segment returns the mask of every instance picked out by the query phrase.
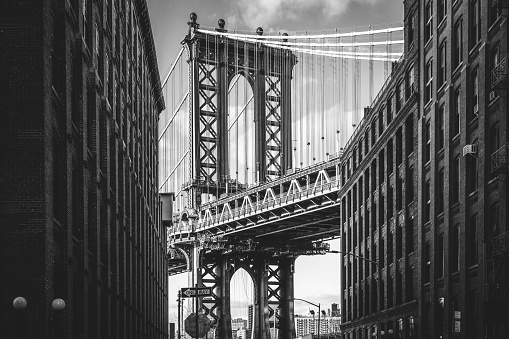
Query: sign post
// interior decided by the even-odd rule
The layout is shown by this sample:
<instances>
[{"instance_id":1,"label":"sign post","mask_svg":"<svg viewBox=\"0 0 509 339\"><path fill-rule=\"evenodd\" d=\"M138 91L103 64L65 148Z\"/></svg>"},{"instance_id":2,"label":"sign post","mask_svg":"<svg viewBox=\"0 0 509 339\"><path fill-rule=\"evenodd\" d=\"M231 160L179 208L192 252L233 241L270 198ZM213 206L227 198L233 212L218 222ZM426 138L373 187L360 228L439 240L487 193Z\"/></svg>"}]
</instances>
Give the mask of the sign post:
<instances>
[{"instance_id":1,"label":"sign post","mask_svg":"<svg viewBox=\"0 0 509 339\"><path fill-rule=\"evenodd\" d=\"M191 287L181 288L180 294L182 298L196 298L195 307L195 313L190 315L186 318L185 325L185 331L192 337L197 339L206 335L210 328L210 321L206 315L198 313L199 305L199 298L212 295L212 287L199 287L196 283L195 287Z\"/></svg>"}]
</instances>

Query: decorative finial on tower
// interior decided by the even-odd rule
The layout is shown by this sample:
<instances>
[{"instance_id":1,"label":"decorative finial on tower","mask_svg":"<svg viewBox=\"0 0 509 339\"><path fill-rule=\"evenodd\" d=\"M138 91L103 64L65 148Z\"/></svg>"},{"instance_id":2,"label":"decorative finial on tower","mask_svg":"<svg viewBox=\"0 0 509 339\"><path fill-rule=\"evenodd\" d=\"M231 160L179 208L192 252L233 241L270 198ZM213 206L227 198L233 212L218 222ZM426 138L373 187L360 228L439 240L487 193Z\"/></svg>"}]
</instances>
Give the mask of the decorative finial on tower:
<instances>
[{"instance_id":1,"label":"decorative finial on tower","mask_svg":"<svg viewBox=\"0 0 509 339\"><path fill-rule=\"evenodd\" d=\"M185 40L190 40L191 38L191 36L192 30L197 29L198 29L200 25L196 22L197 18L197 17L196 13L192 12L190 15L190 22L188 22L188 33L185 38Z\"/></svg>"},{"instance_id":2,"label":"decorative finial on tower","mask_svg":"<svg viewBox=\"0 0 509 339\"><path fill-rule=\"evenodd\" d=\"M218 22L218 28L216 28L216 31L221 32L226 32L225 28L224 30L225 24L225 20L223 19L219 19Z\"/></svg>"},{"instance_id":3,"label":"decorative finial on tower","mask_svg":"<svg viewBox=\"0 0 509 339\"><path fill-rule=\"evenodd\" d=\"M263 36L263 28L259 27L256 29L256 34L261 36L262 34Z\"/></svg>"}]
</instances>

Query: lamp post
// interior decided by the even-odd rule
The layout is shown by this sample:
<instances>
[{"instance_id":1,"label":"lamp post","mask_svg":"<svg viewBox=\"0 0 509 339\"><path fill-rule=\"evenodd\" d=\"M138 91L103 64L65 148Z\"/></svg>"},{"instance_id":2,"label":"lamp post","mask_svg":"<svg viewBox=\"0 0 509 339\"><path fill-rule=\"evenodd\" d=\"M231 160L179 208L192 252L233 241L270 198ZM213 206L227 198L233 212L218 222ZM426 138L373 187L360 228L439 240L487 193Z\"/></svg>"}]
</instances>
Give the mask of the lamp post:
<instances>
[{"instance_id":1,"label":"lamp post","mask_svg":"<svg viewBox=\"0 0 509 339\"><path fill-rule=\"evenodd\" d=\"M297 300L305 302L318 308L318 339L320 339L320 325L321 307L319 302L318 305L303 299L297 298L290 298L293 300Z\"/></svg>"},{"instance_id":2,"label":"lamp post","mask_svg":"<svg viewBox=\"0 0 509 339\"><path fill-rule=\"evenodd\" d=\"M181 316L180 318L181 312L181 292L179 289L178 296L178 300L177 298L178 306L178 318L177 335L177 339L180 339L181 335Z\"/></svg>"},{"instance_id":3,"label":"lamp post","mask_svg":"<svg viewBox=\"0 0 509 339\"><path fill-rule=\"evenodd\" d=\"M379 265L378 261L371 260L367 258L348 252L333 250L329 250L328 253L334 253L348 255L355 257L355 258L363 260L375 265L376 265L376 279L378 280L377 285L377 299L378 315L377 332L372 335L374 337L378 336L379 338L383 335L381 329L381 277Z\"/></svg>"}]
</instances>

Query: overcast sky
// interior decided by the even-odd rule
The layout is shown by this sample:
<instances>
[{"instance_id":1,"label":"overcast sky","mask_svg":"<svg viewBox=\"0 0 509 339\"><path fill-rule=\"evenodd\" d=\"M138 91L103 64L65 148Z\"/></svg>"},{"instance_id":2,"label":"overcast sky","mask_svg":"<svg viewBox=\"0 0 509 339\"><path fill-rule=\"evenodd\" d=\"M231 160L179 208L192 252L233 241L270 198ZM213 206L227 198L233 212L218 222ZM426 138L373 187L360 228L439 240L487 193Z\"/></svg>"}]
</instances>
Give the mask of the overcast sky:
<instances>
[{"instance_id":1,"label":"overcast sky","mask_svg":"<svg viewBox=\"0 0 509 339\"><path fill-rule=\"evenodd\" d=\"M147 0L155 43L160 74L163 80L181 46L180 43L187 31L190 12L195 12L198 17L197 22L203 27L217 27L217 21L221 18L226 21L226 30L254 30L258 27L262 27L265 33L287 31L285 32L339 29L390 23L401 23L403 19L403 0L398 0ZM295 297L305 299L315 303L321 303L322 309L327 310L332 303L340 303L339 276L339 255L328 254L324 256L302 257L297 259L295 278ZM176 322L176 301L178 289L187 286L187 278L183 275L170 278L169 300L170 304L170 321ZM295 302L295 314L306 314L310 306L301 302ZM334 241L331 248L338 249L339 241Z\"/></svg>"}]
</instances>

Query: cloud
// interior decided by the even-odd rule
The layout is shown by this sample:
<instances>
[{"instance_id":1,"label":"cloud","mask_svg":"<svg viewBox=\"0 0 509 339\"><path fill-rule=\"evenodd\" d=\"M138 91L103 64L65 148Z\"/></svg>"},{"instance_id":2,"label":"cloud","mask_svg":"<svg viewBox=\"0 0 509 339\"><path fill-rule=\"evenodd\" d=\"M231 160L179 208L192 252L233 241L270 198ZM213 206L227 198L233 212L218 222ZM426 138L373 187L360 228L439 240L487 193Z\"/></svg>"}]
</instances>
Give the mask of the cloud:
<instances>
[{"instance_id":1,"label":"cloud","mask_svg":"<svg viewBox=\"0 0 509 339\"><path fill-rule=\"evenodd\" d=\"M314 1L304 0L237 0L228 2L233 9L227 21L232 28L233 24L242 23L246 25L250 30L260 26L269 30L273 30L284 20L297 20L305 16L313 15L314 20L324 19L329 20L336 18L345 12L349 5L353 2L370 5L375 4L377 0L318 0Z\"/></svg>"}]
</instances>

